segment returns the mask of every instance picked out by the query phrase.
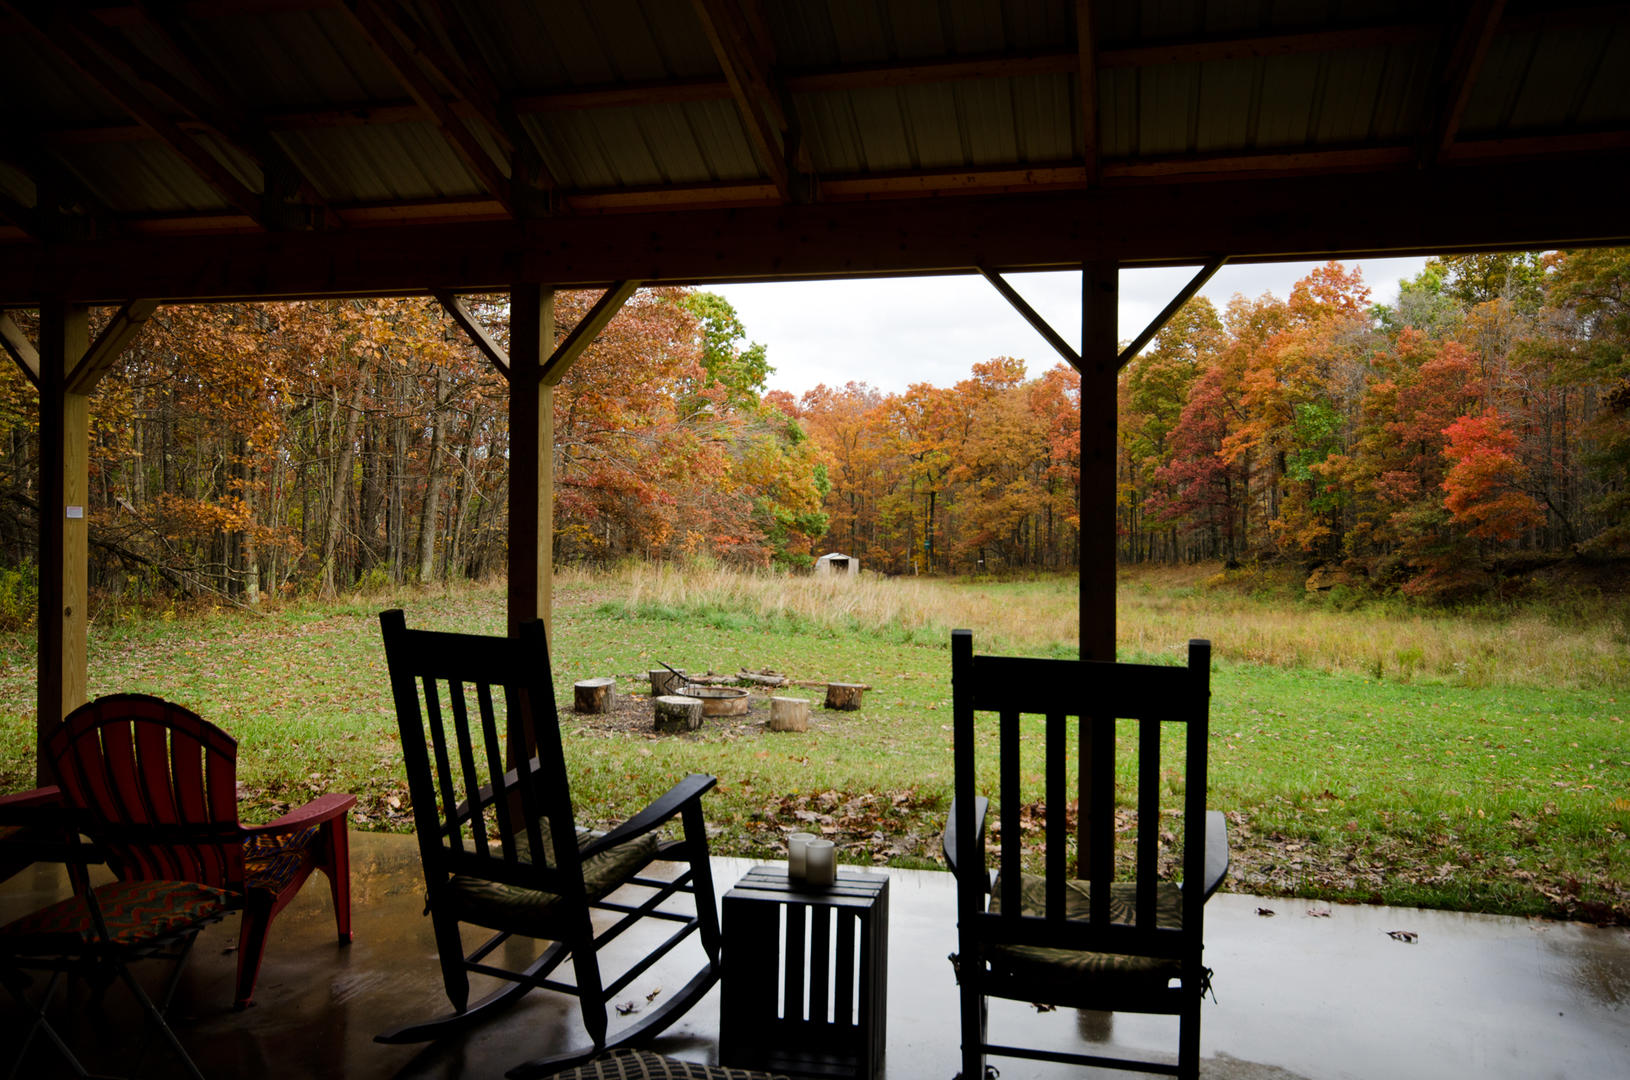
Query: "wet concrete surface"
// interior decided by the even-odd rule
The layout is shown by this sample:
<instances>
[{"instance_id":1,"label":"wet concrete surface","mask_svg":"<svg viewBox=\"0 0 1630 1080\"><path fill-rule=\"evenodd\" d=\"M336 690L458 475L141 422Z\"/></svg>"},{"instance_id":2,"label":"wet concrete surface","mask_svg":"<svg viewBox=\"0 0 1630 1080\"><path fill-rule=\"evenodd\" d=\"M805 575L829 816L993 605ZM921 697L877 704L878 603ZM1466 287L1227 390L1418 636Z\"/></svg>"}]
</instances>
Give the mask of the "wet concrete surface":
<instances>
[{"instance_id":1,"label":"wet concrete surface","mask_svg":"<svg viewBox=\"0 0 1630 1080\"><path fill-rule=\"evenodd\" d=\"M1323 1080L1467 1077L1602 1080L1630 1076L1630 930L1406 909L1318 904L1222 893L1207 908L1207 961L1215 970L1216 1000L1203 1007L1203 1076L1225 1080ZM231 1008L237 925L234 917L202 934L178 993L172 1021L207 1076L215 1077L493 1077L522 1061L585 1044L574 999L535 991L495 1020L429 1046L385 1046L372 1041L377 1032L447 1012L413 838L378 834L352 835L354 944L337 946L328 889L316 880L274 922L254 1006L240 1013ZM956 989L946 955L955 950L954 889L947 873L893 870L891 876L886 1078L949 1080L957 1071ZM991 1002L992 1038L1088 1052L1174 1053L1174 1018L1035 1010L1021 1003ZM52 1019L94 1068L128 1069L142 1037L123 988L113 987L101 1004L82 985L57 1000ZM659 1051L694 1061L717 1062L718 990L654 1043ZM686 944L627 989L627 1024L687 979L701 953ZM0 922L68 894L59 868L35 866L0 886ZM1005 1079L1095 1076L1095 1070L996 1059ZM21 1013L8 997L0 1006L0 1050L9 1059ZM36 1045L20 1076L64 1075L52 1051ZM718 858L714 872L721 896L753 863ZM173 1076L173 1064L154 1049L144 1073ZM156 965L141 967L144 985L157 985ZM1391 939L1393 929L1418 934L1414 944ZM642 944L629 933L629 955Z\"/></svg>"}]
</instances>

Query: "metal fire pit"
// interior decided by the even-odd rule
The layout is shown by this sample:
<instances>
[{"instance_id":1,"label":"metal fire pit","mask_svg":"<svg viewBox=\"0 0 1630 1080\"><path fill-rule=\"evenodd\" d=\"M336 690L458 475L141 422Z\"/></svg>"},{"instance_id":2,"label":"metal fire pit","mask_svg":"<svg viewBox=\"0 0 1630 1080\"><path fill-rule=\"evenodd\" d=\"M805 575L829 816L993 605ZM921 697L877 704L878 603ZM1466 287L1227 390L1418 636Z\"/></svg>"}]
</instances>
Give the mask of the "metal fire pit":
<instances>
[{"instance_id":1,"label":"metal fire pit","mask_svg":"<svg viewBox=\"0 0 1630 1080\"><path fill-rule=\"evenodd\" d=\"M737 688L688 685L678 692L685 696L701 699L703 703L703 716L710 717L745 715L749 709L748 690Z\"/></svg>"}]
</instances>

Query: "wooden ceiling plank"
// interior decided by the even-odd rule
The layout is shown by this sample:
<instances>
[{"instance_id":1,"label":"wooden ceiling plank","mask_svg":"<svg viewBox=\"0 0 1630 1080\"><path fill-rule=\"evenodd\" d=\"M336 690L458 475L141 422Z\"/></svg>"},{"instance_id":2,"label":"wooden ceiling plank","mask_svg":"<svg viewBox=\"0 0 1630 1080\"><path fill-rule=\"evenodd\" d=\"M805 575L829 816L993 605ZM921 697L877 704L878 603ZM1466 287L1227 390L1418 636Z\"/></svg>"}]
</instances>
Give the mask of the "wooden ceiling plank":
<instances>
[{"instance_id":1,"label":"wooden ceiling plank","mask_svg":"<svg viewBox=\"0 0 1630 1080\"><path fill-rule=\"evenodd\" d=\"M1174 297L1137 337L1120 352L1117 361L1117 369L1124 368L1159 332L1178 312L1215 274L1227 261L1227 256L1218 256L1207 262Z\"/></svg>"},{"instance_id":2,"label":"wooden ceiling plank","mask_svg":"<svg viewBox=\"0 0 1630 1080\"><path fill-rule=\"evenodd\" d=\"M447 49L432 29L424 24L402 2L377 3L377 9L413 51L418 64L435 75L451 88L456 98L465 102L486 128L505 156L513 155L516 149L515 124L505 122L501 93L490 92L469 72L477 58L456 56Z\"/></svg>"},{"instance_id":3,"label":"wooden ceiling plank","mask_svg":"<svg viewBox=\"0 0 1630 1080\"><path fill-rule=\"evenodd\" d=\"M613 283L594 306L578 323L544 363L539 378L545 386L557 386L571 367L640 286L639 280L625 280Z\"/></svg>"},{"instance_id":4,"label":"wooden ceiling plank","mask_svg":"<svg viewBox=\"0 0 1630 1080\"><path fill-rule=\"evenodd\" d=\"M730 88L749 140L783 200L791 199L791 176L785 155L784 132L774 129L760 103L775 96L763 75L755 72L728 0L693 0L693 5L700 23Z\"/></svg>"},{"instance_id":5,"label":"wooden ceiling plank","mask_svg":"<svg viewBox=\"0 0 1630 1080\"><path fill-rule=\"evenodd\" d=\"M1098 182L1100 157L1098 57L1092 0L1076 0L1075 9L1078 60L1077 81L1082 130L1082 150L1086 184L1092 185Z\"/></svg>"},{"instance_id":6,"label":"wooden ceiling plank","mask_svg":"<svg viewBox=\"0 0 1630 1080\"><path fill-rule=\"evenodd\" d=\"M509 181L499 170L490 155L448 103L440 89L433 84L427 73L409 53L375 0L348 0L341 10L348 13L354 27L373 47L376 54L439 129L452 148L472 171L480 185L511 214L515 212Z\"/></svg>"},{"instance_id":7,"label":"wooden ceiling plank","mask_svg":"<svg viewBox=\"0 0 1630 1080\"><path fill-rule=\"evenodd\" d=\"M36 37L47 44L133 118L179 154L205 182L232 205L258 218L261 197L246 186L230 169L201 144L180 129L173 119L135 86L118 74L60 14L46 17L52 21L45 23L35 22L12 4L6 1L0 7L25 20Z\"/></svg>"},{"instance_id":8,"label":"wooden ceiling plank","mask_svg":"<svg viewBox=\"0 0 1630 1080\"><path fill-rule=\"evenodd\" d=\"M1040 335L1078 372L1082 370L1082 359L1079 353L1010 285L996 272L982 265L977 270L998 292L1032 327Z\"/></svg>"},{"instance_id":9,"label":"wooden ceiling plank","mask_svg":"<svg viewBox=\"0 0 1630 1080\"><path fill-rule=\"evenodd\" d=\"M446 290L436 290L433 294L450 316L463 330L477 349L483 353L503 377L508 381L510 373L510 359L507 351L478 320L461 298Z\"/></svg>"},{"instance_id":10,"label":"wooden ceiling plank","mask_svg":"<svg viewBox=\"0 0 1630 1080\"><path fill-rule=\"evenodd\" d=\"M68 376L68 393L89 394L127 347L135 341L159 305L159 301L152 299L139 299L125 302Z\"/></svg>"},{"instance_id":11,"label":"wooden ceiling plank","mask_svg":"<svg viewBox=\"0 0 1630 1080\"><path fill-rule=\"evenodd\" d=\"M1504 0L1472 0L1459 26L1445 60L1440 78L1430 139L1423 148L1422 163L1428 165L1436 163L1455 141L1459 127L1504 10Z\"/></svg>"},{"instance_id":12,"label":"wooden ceiling plank","mask_svg":"<svg viewBox=\"0 0 1630 1080\"><path fill-rule=\"evenodd\" d=\"M0 311L0 343L15 362L24 375L37 390L40 384L40 361L37 349L7 312Z\"/></svg>"}]
</instances>

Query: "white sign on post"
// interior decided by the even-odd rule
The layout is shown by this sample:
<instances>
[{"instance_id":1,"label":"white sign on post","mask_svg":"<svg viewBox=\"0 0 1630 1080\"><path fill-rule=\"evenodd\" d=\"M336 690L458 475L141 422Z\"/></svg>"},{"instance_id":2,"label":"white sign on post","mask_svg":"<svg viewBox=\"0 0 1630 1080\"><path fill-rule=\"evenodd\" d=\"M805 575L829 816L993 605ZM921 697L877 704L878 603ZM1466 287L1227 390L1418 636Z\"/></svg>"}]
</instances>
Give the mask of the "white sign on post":
<instances>
[{"instance_id":1,"label":"white sign on post","mask_svg":"<svg viewBox=\"0 0 1630 1080\"><path fill-rule=\"evenodd\" d=\"M66 517L69 519L82 519L84 516L84 507L77 505L68 505L66 508Z\"/></svg>"}]
</instances>

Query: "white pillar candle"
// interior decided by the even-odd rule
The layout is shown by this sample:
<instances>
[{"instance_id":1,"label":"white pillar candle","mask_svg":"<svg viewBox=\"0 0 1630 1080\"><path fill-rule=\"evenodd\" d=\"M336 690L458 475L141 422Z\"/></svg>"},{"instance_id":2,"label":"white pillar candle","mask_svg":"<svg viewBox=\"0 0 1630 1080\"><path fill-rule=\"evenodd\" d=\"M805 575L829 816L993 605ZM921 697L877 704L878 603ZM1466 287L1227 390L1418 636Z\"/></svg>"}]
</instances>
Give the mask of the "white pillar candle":
<instances>
[{"instance_id":1,"label":"white pillar candle","mask_svg":"<svg viewBox=\"0 0 1630 1080\"><path fill-rule=\"evenodd\" d=\"M805 849L805 880L809 885L822 887L834 885L836 872L835 847L832 841L823 839L815 839L807 842Z\"/></svg>"},{"instance_id":2,"label":"white pillar candle","mask_svg":"<svg viewBox=\"0 0 1630 1080\"><path fill-rule=\"evenodd\" d=\"M789 864L788 868L789 878L796 880L802 880L806 873L806 847L809 842L817 839L815 834L803 832L789 834Z\"/></svg>"}]
</instances>

